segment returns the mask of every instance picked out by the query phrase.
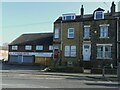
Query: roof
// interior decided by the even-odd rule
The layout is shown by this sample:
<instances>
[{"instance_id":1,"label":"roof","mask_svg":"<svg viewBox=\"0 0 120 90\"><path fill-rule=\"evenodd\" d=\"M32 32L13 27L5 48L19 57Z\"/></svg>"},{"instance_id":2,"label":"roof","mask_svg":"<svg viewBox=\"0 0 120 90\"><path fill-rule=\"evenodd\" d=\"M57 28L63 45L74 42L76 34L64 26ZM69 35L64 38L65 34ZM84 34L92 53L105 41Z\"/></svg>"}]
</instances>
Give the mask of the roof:
<instances>
[{"instance_id":1,"label":"roof","mask_svg":"<svg viewBox=\"0 0 120 90\"><path fill-rule=\"evenodd\" d=\"M93 14L86 14L82 16L80 15L76 15L76 19L75 20L71 20L62 21L62 18L61 16L53 23L55 24L56 23L60 23L61 21L63 22L61 23L70 22L79 22L85 20L94 20L94 13L93 11ZM114 18L114 14L112 17L111 13L105 13L104 16L105 14L105 19L113 19ZM120 16L120 12L116 12L115 14L116 16ZM99 8L94 11L96 11L102 10L103 12L103 9Z\"/></svg>"},{"instance_id":2,"label":"roof","mask_svg":"<svg viewBox=\"0 0 120 90\"><path fill-rule=\"evenodd\" d=\"M26 34L23 34L17 38L12 42L8 45L19 45L32 44L30 43L35 44L40 43L38 44L45 43L50 43L51 42L52 44L53 38L53 33L30 33Z\"/></svg>"},{"instance_id":3,"label":"roof","mask_svg":"<svg viewBox=\"0 0 120 90\"><path fill-rule=\"evenodd\" d=\"M105 11L105 10L101 8L98 8L93 12L98 11Z\"/></svg>"}]
</instances>

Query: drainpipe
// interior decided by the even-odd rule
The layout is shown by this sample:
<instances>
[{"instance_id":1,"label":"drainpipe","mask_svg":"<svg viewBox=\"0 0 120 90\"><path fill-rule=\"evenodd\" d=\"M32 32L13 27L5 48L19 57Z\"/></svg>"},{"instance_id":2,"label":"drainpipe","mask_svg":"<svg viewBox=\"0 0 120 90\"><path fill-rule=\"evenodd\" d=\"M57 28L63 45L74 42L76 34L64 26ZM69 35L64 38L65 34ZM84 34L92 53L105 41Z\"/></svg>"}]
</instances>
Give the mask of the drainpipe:
<instances>
[{"instance_id":1,"label":"drainpipe","mask_svg":"<svg viewBox=\"0 0 120 90\"><path fill-rule=\"evenodd\" d=\"M61 27L60 25L61 29L61 39L60 37L61 41L60 39L61 43L60 49L61 47L60 52L60 63L59 63L61 66L62 62L62 43L63 45L62 36L62 19L61 22Z\"/></svg>"},{"instance_id":2,"label":"drainpipe","mask_svg":"<svg viewBox=\"0 0 120 90\"><path fill-rule=\"evenodd\" d=\"M119 17L115 17L117 18L117 74L119 79L120 77L120 71L119 73L120 69L119 56L119 49L118 51L119 47L118 45L119 41Z\"/></svg>"}]
</instances>

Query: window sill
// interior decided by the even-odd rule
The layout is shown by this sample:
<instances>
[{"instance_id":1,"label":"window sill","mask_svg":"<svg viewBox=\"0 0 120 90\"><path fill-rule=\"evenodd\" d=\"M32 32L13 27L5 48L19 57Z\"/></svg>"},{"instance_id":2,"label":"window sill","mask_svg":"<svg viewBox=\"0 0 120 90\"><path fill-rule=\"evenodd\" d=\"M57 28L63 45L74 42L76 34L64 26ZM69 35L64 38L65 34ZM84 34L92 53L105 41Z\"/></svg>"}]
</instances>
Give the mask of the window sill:
<instances>
[{"instance_id":1,"label":"window sill","mask_svg":"<svg viewBox=\"0 0 120 90\"><path fill-rule=\"evenodd\" d=\"M97 21L98 20L104 20L103 16L102 18L95 18L93 19Z\"/></svg>"},{"instance_id":2,"label":"window sill","mask_svg":"<svg viewBox=\"0 0 120 90\"><path fill-rule=\"evenodd\" d=\"M98 57L95 59L113 59L111 58L104 58Z\"/></svg>"},{"instance_id":3,"label":"window sill","mask_svg":"<svg viewBox=\"0 0 120 90\"><path fill-rule=\"evenodd\" d=\"M73 38L69 38L68 36L68 39L75 39Z\"/></svg>"},{"instance_id":4,"label":"window sill","mask_svg":"<svg viewBox=\"0 0 120 90\"><path fill-rule=\"evenodd\" d=\"M86 38L85 37L82 39L92 39L90 37Z\"/></svg>"},{"instance_id":5,"label":"window sill","mask_svg":"<svg viewBox=\"0 0 120 90\"><path fill-rule=\"evenodd\" d=\"M109 37L98 37L101 39L109 39Z\"/></svg>"},{"instance_id":6,"label":"window sill","mask_svg":"<svg viewBox=\"0 0 120 90\"><path fill-rule=\"evenodd\" d=\"M66 58L76 58L76 56L63 56Z\"/></svg>"}]
</instances>

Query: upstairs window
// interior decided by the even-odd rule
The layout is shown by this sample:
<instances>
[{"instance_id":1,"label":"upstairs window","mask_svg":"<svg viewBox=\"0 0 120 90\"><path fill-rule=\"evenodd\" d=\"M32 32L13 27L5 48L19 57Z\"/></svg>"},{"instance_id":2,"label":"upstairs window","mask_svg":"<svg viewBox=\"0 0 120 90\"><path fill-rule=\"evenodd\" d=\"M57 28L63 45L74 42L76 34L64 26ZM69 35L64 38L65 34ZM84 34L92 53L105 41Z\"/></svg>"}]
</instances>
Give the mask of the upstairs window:
<instances>
[{"instance_id":1,"label":"upstairs window","mask_svg":"<svg viewBox=\"0 0 120 90\"><path fill-rule=\"evenodd\" d=\"M103 11L96 11L94 15L94 19L104 19L104 15Z\"/></svg>"},{"instance_id":2,"label":"upstairs window","mask_svg":"<svg viewBox=\"0 0 120 90\"><path fill-rule=\"evenodd\" d=\"M25 50L32 50L32 46L30 45L26 45L25 48Z\"/></svg>"},{"instance_id":3,"label":"upstairs window","mask_svg":"<svg viewBox=\"0 0 120 90\"><path fill-rule=\"evenodd\" d=\"M68 31L68 38L74 38L74 28L69 28Z\"/></svg>"},{"instance_id":4,"label":"upstairs window","mask_svg":"<svg viewBox=\"0 0 120 90\"><path fill-rule=\"evenodd\" d=\"M49 45L49 50L53 50L53 46L51 45Z\"/></svg>"},{"instance_id":5,"label":"upstairs window","mask_svg":"<svg viewBox=\"0 0 120 90\"><path fill-rule=\"evenodd\" d=\"M62 19L63 20L75 20L76 16L75 14L63 14Z\"/></svg>"},{"instance_id":6,"label":"upstairs window","mask_svg":"<svg viewBox=\"0 0 120 90\"><path fill-rule=\"evenodd\" d=\"M108 28L109 24L104 24L106 25L100 25L100 38L108 38Z\"/></svg>"},{"instance_id":7,"label":"upstairs window","mask_svg":"<svg viewBox=\"0 0 120 90\"><path fill-rule=\"evenodd\" d=\"M84 39L90 39L90 26L89 25L85 25L84 28Z\"/></svg>"},{"instance_id":8,"label":"upstairs window","mask_svg":"<svg viewBox=\"0 0 120 90\"><path fill-rule=\"evenodd\" d=\"M18 46L12 46L12 50L18 50Z\"/></svg>"},{"instance_id":9,"label":"upstairs window","mask_svg":"<svg viewBox=\"0 0 120 90\"><path fill-rule=\"evenodd\" d=\"M37 45L36 48L36 50L43 50L43 45Z\"/></svg>"},{"instance_id":10,"label":"upstairs window","mask_svg":"<svg viewBox=\"0 0 120 90\"><path fill-rule=\"evenodd\" d=\"M59 29L55 29L54 36L54 38L59 38Z\"/></svg>"}]
</instances>

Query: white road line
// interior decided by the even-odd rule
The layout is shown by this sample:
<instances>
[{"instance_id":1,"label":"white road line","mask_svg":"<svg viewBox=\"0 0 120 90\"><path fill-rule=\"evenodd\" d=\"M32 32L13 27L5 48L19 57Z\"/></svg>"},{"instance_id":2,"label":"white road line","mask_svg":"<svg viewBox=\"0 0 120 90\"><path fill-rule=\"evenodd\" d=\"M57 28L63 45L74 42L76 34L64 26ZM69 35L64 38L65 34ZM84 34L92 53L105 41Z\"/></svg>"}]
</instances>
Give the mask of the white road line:
<instances>
[{"instance_id":1,"label":"white road line","mask_svg":"<svg viewBox=\"0 0 120 90\"><path fill-rule=\"evenodd\" d=\"M2 84L2 87L8 87L21 88L49 88L51 87L42 86L38 85L40 86L36 85L24 84Z\"/></svg>"}]
</instances>

